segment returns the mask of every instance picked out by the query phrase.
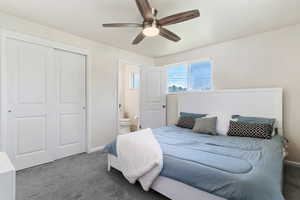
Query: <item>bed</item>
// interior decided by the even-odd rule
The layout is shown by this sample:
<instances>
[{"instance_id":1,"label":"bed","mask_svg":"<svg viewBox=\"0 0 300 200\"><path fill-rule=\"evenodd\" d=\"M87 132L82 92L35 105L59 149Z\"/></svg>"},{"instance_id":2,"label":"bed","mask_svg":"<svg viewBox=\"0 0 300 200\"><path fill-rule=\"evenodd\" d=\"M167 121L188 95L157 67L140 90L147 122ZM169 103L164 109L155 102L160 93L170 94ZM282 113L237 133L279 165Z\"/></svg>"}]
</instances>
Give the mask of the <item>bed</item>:
<instances>
[{"instance_id":1,"label":"bed","mask_svg":"<svg viewBox=\"0 0 300 200\"><path fill-rule=\"evenodd\" d=\"M184 129L173 126L170 126L152 130L162 149L163 155L163 169L152 185L151 188L168 197L174 200L180 200L184 199L195 200L210 200L233 199L246 200L258 199L283 200L282 191L282 172L284 155L283 150L282 123L282 109L281 105L282 95L282 89L254 89L250 90L235 90L201 93L186 93L179 97L179 111L204 113L216 112L217 110L222 113L233 114L246 114L255 116L276 117L279 134L275 136L270 140L265 140L254 138L229 137L224 135L212 136L194 133L189 129ZM121 170L122 163L119 163L117 157L116 144L112 143L105 148L108 153L108 170L112 167ZM227 106L223 105L227 102ZM211 103L215 103L213 107Z\"/></svg>"}]
</instances>

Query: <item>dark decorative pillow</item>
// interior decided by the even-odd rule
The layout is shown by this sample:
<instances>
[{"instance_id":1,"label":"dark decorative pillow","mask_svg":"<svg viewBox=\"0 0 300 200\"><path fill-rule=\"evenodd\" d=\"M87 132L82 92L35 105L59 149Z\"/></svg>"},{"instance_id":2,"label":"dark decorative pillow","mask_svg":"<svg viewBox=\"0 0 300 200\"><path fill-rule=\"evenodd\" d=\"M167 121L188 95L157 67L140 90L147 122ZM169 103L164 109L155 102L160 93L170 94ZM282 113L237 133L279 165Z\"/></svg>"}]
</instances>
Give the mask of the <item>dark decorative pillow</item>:
<instances>
[{"instance_id":1,"label":"dark decorative pillow","mask_svg":"<svg viewBox=\"0 0 300 200\"><path fill-rule=\"evenodd\" d=\"M195 121L195 119L191 117L180 117L176 125L177 126L183 128L193 129Z\"/></svg>"},{"instance_id":2,"label":"dark decorative pillow","mask_svg":"<svg viewBox=\"0 0 300 200\"><path fill-rule=\"evenodd\" d=\"M228 131L227 135L230 136L249 137L267 139L271 139L272 137L272 132L273 128L272 125L268 124L260 123L250 123L235 121L230 121L229 131Z\"/></svg>"}]
</instances>

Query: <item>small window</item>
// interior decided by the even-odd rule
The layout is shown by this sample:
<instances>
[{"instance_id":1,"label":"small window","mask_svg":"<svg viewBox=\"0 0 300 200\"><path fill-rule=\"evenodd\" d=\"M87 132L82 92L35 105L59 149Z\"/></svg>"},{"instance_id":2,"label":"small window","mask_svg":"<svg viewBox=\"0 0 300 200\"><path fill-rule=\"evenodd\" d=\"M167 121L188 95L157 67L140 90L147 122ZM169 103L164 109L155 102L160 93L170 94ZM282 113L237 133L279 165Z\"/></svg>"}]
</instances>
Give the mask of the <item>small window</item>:
<instances>
[{"instance_id":1,"label":"small window","mask_svg":"<svg viewBox=\"0 0 300 200\"><path fill-rule=\"evenodd\" d=\"M168 92L172 93L175 92L189 91L198 90L208 90L212 89L212 71L211 62L209 61L203 61L201 62L197 62L175 66L170 66L168 69Z\"/></svg>"},{"instance_id":2,"label":"small window","mask_svg":"<svg viewBox=\"0 0 300 200\"><path fill-rule=\"evenodd\" d=\"M168 91L171 92L177 92L186 91L188 86L188 81L187 77L188 71L187 67L184 65L181 66L169 67L168 72Z\"/></svg>"},{"instance_id":3,"label":"small window","mask_svg":"<svg viewBox=\"0 0 300 200\"><path fill-rule=\"evenodd\" d=\"M138 89L139 87L140 81L140 77L138 72L131 72L130 75L130 84L129 82L130 89Z\"/></svg>"},{"instance_id":4,"label":"small window","mask_svg":"<svg viewBox=\"0 0 300 200\"><path fill-rule=\"evenodd\" d=\"M209 61L205 61L207 62L202 62L194 63L190 64L190 89L193 90L208 90L212 89L212 81L211 62Z\"/></svg>"}]
</instances>

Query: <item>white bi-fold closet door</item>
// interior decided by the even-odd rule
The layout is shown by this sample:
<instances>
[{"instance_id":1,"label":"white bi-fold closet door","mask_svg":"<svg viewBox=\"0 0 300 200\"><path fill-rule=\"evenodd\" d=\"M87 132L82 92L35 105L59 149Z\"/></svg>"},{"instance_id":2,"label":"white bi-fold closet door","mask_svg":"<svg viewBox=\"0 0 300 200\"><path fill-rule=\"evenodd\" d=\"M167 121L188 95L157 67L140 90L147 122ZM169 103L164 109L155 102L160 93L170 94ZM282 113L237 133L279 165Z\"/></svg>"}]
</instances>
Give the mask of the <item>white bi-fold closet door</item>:
<instances>
[{"instance_id":1,"label":"white bi-fold closet door","mask_svg":"<svg viewBox=\"0 0 300 200\"><path fill-rule=\"evenodd\" d=\"M6 39L6 46L7 86L7 103L8 107L7 124L7 150L16 168L21 169L52 161L67 156L83 152L85 152L85 56L78 54L23 41L12 39Z\"/></svg>"}]
</instances>

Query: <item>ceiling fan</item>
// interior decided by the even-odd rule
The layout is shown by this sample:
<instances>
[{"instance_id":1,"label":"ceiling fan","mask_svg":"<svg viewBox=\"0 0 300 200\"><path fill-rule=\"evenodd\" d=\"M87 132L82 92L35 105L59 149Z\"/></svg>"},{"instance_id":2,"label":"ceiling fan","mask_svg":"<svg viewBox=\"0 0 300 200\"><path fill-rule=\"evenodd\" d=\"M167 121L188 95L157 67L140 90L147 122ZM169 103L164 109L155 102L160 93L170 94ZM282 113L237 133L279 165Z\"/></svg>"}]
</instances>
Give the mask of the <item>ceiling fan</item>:
<instances>
[{"instance_id":1,"label":"ceiling fan","mask_svg":"<svg viewBox=\"0 0 300 200\"><path fill-rule=\"evenodd\" d=\"M142 32L135 38L132 44L135 45L139 43L146 37L153 37L159 35L163 37L172 41L177 42L181 40L181 38L172 32L163 27L166 26L183 22L200 16L199 10L193 10L180 13L165 17L161 19L157 19L157 10L151 7L148 0L135 0L138 8L143 18L143 24L133 23L115 23L103 24L103 27L109 27L113 28L120 27L132 27L143 28Z\"/></svg>"}]
</instances>

